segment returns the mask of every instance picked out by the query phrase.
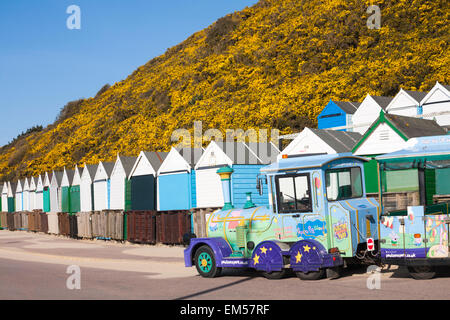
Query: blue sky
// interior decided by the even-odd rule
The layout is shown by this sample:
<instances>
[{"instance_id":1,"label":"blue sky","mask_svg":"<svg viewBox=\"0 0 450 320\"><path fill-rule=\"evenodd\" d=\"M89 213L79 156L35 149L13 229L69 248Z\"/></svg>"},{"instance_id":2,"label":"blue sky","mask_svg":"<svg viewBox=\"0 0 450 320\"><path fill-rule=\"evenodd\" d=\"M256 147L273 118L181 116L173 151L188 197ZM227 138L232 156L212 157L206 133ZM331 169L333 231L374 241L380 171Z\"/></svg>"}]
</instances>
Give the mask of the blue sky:
<instances>
[{"instance_id":1,"label":"blue sky","mask_svg":"<svg viewBox=\"0 0 450 320\"><path fill-rule=\"evenodd\" d=\"M69 101L93 96L106 83L112 84L125 78L141 65L187 38L193 33L206 27L222 16L255 4L258 0L171 0L167 1L145 0L39 0L0 0L0 109L3 120L0 129L0 145L6 144L23 131L35 125L45 126L54 121L61 108ZM70 15L65 10L71 5L78 5L81 11L81 30L69 30L65 24Z\"/></svg>"}]
</instances>

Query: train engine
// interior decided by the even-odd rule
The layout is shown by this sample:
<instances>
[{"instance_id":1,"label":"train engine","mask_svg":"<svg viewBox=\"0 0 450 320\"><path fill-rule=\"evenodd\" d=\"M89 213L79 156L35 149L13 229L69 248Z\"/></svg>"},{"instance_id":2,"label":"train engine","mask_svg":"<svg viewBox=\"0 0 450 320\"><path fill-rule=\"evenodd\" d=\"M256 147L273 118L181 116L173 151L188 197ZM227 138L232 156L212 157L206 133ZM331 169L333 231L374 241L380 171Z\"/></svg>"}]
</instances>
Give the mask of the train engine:
<instances>
[{"instance_id":1,"label":"train engine","mask_svg":"<svg viewBox=\"0 0 450 320\"><path fill-rule=\"evenodd\" d=\"M193 238L184 253L186 267L195 266L202 277L217 277L224 267L251 268L263 273L266 278L273 279L281 278L289 271L293 271L300 279L309 280L319 279L326 275L330 277L338 277L340 269L348 262L373 263L378 259L379 219L380 209L378 201L366 197L363 164L366 159L346 154L332 154L289 158L284 156L278 161L261 169L261 175L257 177L257 190L262 190L262 184L267 183L269 206L260 208L252 203L251 194L247 194L247 202L243 208L235 208L231 202L230 180L233 170L226 166L217 171L221 178L225 204L223 208L214 212L209 216L207 226L207 238Z\"/></svg>"}]
</instances>

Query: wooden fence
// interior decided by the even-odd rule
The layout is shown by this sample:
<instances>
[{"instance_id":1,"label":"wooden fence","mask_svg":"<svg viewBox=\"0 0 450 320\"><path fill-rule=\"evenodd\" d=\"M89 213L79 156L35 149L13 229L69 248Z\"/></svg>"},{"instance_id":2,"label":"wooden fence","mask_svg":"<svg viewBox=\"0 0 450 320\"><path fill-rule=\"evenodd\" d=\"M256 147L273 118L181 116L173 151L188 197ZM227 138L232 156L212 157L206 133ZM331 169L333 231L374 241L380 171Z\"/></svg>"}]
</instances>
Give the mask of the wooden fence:
<instances>
[{"instance_id":1,"label":"wooden fence","mask_svg":"<svg viewBox=\"0 0 450 320\"><path fill-rule=\"evenodd\" d=\"M88 212L80 212L76 214L44 212L40 211L28 212L0 213L0 226L12 231L21 229L30 231L57 234L74 238L81 238L90 239L94 238L118 240L120 241L127 240L131 242L153 244L157 243L170 244L183 244L184 236L194 233L191 229L191 218L194 218L194 231L198 237L206 236L206 226L208 215L215 209L200 209L193 212L187 210L158 212L154 211L134 211L108 210Z\"/></svg>"}]
</instances>

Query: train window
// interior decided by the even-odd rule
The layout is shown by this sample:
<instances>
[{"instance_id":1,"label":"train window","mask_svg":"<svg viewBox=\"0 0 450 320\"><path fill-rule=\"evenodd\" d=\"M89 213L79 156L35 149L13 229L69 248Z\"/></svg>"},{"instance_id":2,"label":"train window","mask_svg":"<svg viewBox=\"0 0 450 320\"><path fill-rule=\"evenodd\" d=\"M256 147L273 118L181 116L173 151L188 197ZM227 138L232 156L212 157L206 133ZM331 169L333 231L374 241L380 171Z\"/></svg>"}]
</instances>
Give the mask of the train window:
<instances>
[{"instance_id":1,"label":"train window","mask_svg":"<svg viewBox=\"0 0 450 320\"><path fill-rule=\"evenodd\" d=\"M327 197L329 201L334 201L362 197L363 194L361 168L357 167L351 167L353 168L334 169L326 171L326 177Z\"/></svg>"},{"instance_id":2,"label":"train window","mask_svg":"<svg viewBox=\"0 0 450 320\"><path fill-rule=\"evenodd\" d=\"M278 199L278 210L280 213L303 212L311 212L312 210L310 194L310 190L309 175L305 174L295 175L277 176L276 180Z\"/></svg>"}]
</instances>

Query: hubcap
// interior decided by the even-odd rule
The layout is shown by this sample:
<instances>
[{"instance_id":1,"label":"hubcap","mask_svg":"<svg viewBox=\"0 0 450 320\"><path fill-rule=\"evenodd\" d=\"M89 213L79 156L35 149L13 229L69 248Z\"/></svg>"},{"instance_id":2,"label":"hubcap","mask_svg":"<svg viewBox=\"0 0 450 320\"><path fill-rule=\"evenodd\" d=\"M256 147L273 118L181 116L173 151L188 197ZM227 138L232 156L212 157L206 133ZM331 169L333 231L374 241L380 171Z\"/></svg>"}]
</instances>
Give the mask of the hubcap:
<instances>
[{"instance_id":1,"label":"hubcap","mask_svg":"<svg viewBox=\"0 0 450 320\"><path fill-rule=\"evenodd\" d=\"M207 273L211 271L212 267L212 259L210 255L208 253L204 252L200 254L198 260L198 264L202 272L203 272Z\"/></svg>"}]
</instances>

